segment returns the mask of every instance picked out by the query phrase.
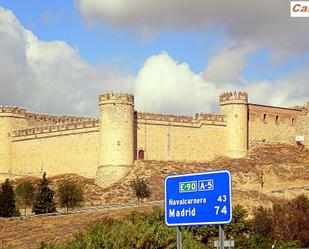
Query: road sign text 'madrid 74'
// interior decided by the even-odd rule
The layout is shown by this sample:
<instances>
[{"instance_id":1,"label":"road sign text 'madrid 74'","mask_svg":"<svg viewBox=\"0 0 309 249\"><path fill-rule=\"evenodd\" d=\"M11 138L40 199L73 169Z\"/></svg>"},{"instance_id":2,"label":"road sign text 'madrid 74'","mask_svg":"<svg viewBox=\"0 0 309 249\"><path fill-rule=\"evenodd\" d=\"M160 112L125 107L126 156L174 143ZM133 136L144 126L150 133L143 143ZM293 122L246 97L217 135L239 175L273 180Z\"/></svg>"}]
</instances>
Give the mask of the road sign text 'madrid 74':
<instances>
[{"instance_id":1,"label":"road sign text 'madrid 74'","mask_svg":"<svg viewBox=\"0 0 309 249\"><path fill-rule=\"evenodd\" d=\"M230 223L232 216L231 189L231 177L230 172L226 170L214 171L192 174L168 176L165 180L165 221L168 226L195 225L220 224Z\"/></svg>"}]
</instances>

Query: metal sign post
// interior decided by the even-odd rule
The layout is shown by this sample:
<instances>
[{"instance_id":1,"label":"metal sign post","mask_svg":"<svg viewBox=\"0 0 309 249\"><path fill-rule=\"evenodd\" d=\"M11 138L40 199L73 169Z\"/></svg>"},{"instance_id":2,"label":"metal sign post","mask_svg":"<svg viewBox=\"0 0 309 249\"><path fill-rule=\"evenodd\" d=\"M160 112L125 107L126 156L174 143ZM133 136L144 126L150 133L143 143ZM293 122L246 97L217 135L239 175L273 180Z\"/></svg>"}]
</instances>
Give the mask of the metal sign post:
<instances>
[{"instance_id":1,"label":"metal sign post","mask_svg":"<svg viewBox=\"0 0 309 249\"><path fill-rule=\"evenodd\" d=\"M220 249L224 249L224 233L223 226L219 225L219 241Z\"/></svg>"},{"instance_id":2,"label":"metal sign post","mask_svg":"<svg viewBox=\"0 0 309 249\"><path fill-rule=\"evenodd\" d=\"M181 227L179 226L177 226L177 249L182 249L182 236Z\"/></svg>"}]
</instances>

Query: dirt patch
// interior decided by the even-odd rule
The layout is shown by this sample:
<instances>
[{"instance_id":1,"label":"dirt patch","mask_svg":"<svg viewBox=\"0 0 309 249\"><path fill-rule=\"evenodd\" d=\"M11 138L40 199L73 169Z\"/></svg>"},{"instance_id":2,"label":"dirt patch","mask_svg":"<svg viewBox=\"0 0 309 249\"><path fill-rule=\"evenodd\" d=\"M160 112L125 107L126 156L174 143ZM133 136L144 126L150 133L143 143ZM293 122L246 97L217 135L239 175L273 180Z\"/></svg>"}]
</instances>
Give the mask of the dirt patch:
<instances>
[{"instance_id":1,"label":"dirt patch","mask_svg":"<svg viewBox=\"0 0 309 249\"><path fill-rule=\"evenodd\" d=\"M72 238L77 232L86 230L92 224L108 217L117 219L122 217L134 210L146 212L152 209L151 207L139 207L141 208L136 208L113 210L103 211L92 213L73 214L65 216L38 217L25 219L5 221L0 221L0 248L11 249L27 249L38 248L42 241L48 242L54 244L60 244Z\"/></svg>"}]
</instances>

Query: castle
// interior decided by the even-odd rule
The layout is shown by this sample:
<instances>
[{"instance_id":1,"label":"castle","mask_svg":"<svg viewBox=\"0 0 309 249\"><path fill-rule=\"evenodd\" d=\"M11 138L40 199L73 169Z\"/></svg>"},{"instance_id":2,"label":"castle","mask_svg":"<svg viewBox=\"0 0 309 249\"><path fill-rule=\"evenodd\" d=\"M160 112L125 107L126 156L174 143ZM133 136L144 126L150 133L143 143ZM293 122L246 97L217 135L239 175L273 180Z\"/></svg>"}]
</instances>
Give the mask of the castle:
<instances>
[{"instance_id":1,"label":"castle","mask_svg":"<svg viewBox=\"0 0 309 249\"><path fill-rule=\"evenodd\" d=\"M212 114L198 113L193 116L179 116L136 112L134 108L134 96L129 94L115 93L106 93L99 96L99 119L71 116L58 116L42 115L29 112L24 108L1 106L0 111L0 179L30 176L40 176L45 170L49 176L58 174L73 173L90 178L95 178L98 184L106 186L120 179L129 172L135 160L144 160L207 161L219 156L225 156L233 158L246 157L249 149L266 143L281 143L294 144L296 135L304 137L305 146L309 146L309 119L308 102L304 107L286 108L254 104L248 103L248 96L246 92L223 93L219 98L220 114Z\"/></svg>"}]
</instances>

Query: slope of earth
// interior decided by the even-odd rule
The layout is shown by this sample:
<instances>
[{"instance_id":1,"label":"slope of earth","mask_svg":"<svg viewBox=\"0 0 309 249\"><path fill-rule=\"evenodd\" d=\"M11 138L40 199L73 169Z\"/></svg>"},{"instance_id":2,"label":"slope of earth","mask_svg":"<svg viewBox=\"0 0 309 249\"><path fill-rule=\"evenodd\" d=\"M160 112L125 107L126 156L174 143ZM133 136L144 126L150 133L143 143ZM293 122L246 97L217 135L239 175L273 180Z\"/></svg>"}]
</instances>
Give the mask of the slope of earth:
<instances>
[{"instance_id":1,"label":"slope of earth","mask_svg":"<svg viewBox=\"0 0 309 249\"><path fill-rule=\"evenodd\" d=\"M58 216L38 217L23 219L0 221L0 249L32 249L40 247L41 242L48 242L54 244L60 244L65 242L71 238L79 232L83 232L91 225L103 219L110 218L117 219L122 217L135 210L142 212L149 212L152 208L148 206L142 206L138 208L133 208L112 210L88 213L73 214L64 216Z\"/></svg>"},{"instance_id":2,"label":"slope of earth","mask_svg":"<svg viewBox=\"0 0 309 249\"><path fill-rule=\"evenodd\" d=\"M136 177L146 178L149 183L152 193L150 200L159 200L164 198L164 180L167 175L200 172L209 170L228 169L232 174L232 178L233 200L234 204L241 204L251 211L253 207L258 205L271 206L274 201L281 201L286 198L290 199L300 194L309 195L309 150L299 151L295 146L281 145L270 145L252 150L247 158L238 159L220 158L210 162L201 163L183 162L176 162L170 161L166 162L152 161L137 161L134 166L133 170L121 181L121 184L116 183L102 191L101 200L106 203L131 202L135 201L131 194L129 182Z\"/></svg>"},{"instance_id":3,"label":"slope of earth","mask_svg":"<svg viewBox=\"0 0 309 249\"><path fill-rule=\"evenodd\" d=\"M95 184L94 180L75 175L60 175L50 178L52 187L55 191L61 180L70 178L83 186L85 191L85 201L84 206L90 206L110 204L136 203L130 187L130 181L136 177L147 179L152 193L149 199L144 201L163 200L164 196L164 180L167 175L200 172L209 170L228 169L232 172L233 204L243 204L250 212L256 206L261 205L269 207L275 202L294 197L300 194L309 195L309 149L300 151L293 146L281 145L270 145L252 150L247 158L239 159L219 158L213 161L202 163L184 162L136 161L130 173L119 182L107 188L101 188ZM0 248L33 248L37 248L41 240L55 243L62 242L80 230L85 229L91 222L100 220L107 214L117 217L117 211L103 211L96 213L83 213L64 216L46 217L6 221L0 221ZM25 178L37 185L39 178ZM118 211L122 214L128 213L128 208ZM14 185L26 179L13 180Z\"/></svg>"},{"instance_id":4,"label":"slope of earth","mask_svg":"<svg viewBox=\"0 0 309 249\"><path fill-rule=\"evenodd\" d=\"M136 177L145 178L149 184L151 191L150 201L157 200L163 200L164 196L164 180L167 175L201 172L209 170L228 169L232 174L232 178L233 200L234 204L241 204L250 210L257 205L262 205L269 206L275 201L279 201L286 198L290 199L299 194L309 195L309 150L307 149L300 151L294 146L282 145L269 145L264 147L260 147L252 150L247 158L237 159L223 158L219 158L213 161L203 163L187 162L163 161L136 161L130 173L120 181L107 188L102 188L95 184L94 180L75 175L60 175L50 178L51 182L51 187L56 191L59 184L63 179L71 179L83 186L85 193L84 207L111 204L136 203L130 185L130 181ZM14 185L27 179L37 185L39 179L30 177L19 179L13 181Z\"/></svg>"}]
</instances>

